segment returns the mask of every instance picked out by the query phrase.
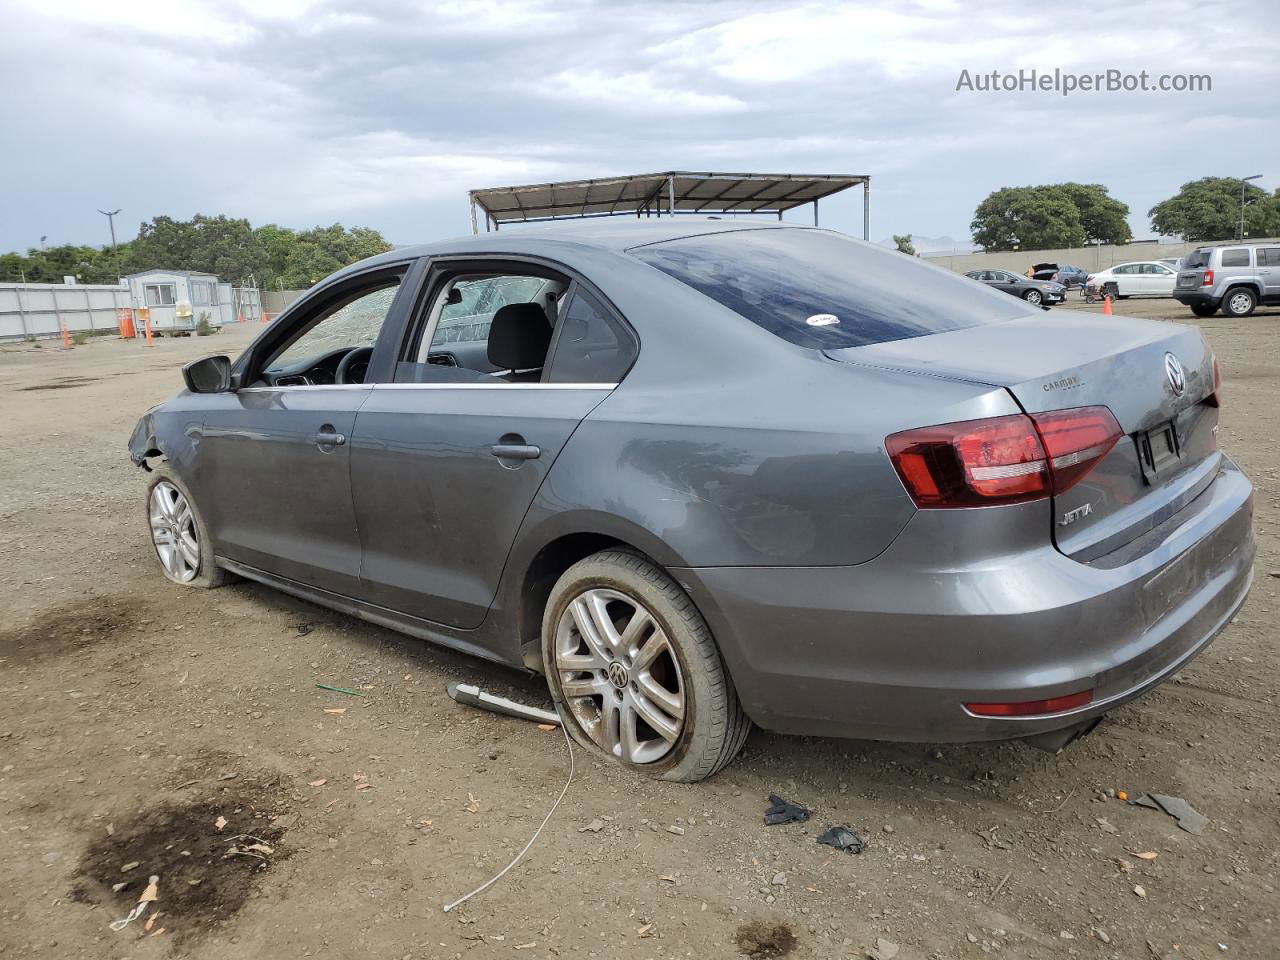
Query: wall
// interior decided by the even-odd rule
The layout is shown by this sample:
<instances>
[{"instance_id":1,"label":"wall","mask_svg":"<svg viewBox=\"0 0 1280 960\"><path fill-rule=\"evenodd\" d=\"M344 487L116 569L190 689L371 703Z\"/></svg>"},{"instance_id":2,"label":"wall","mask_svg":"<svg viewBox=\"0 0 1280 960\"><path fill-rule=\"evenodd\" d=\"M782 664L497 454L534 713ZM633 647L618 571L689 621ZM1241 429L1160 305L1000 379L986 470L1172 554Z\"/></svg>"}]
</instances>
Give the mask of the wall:
<instances>
[{"instance_id":1,"label":"wall","mask_svg":"<svg viewBox=\"0 0 1280 960\"><path fill-rule=\"evenodd\" d=\"M117 309L131 307L130 291L125 287L99 285L29 284L7 284L0 284L0 339L60 336L64 321L70 333L99 330L118 330Z\"/></svg>"},{"instance_id":2,"label":"wall","mask_svg":"<svg viewBox=\"0 0 1280 960\"><path fill-rule=\"evenodd\" d=\"M261 292L263 310L273 318L302 296L307 291L303 290L273 290L265 289Z\"/></svg>"},{"instance_id":3,"label":"wall","mask_svg":"<svg viewBox=\"0 0 1280 960\"><path fill-rule=\"evenodd\" d=\"M1198 247L1211 244L1196 242L1151 242L1142 241L1121 245L1104 245L1065 249L1033 251L1018 251L998 253L959 253L952 254L931 252L922 256L927 261L962 273L977 269L1005 269L1022 275L1031 264L1045 262L1070 264L1091 272L1098 272L1118 263L1180 257ZM1267 241L1250 238L1247 242L1253 244ZM1216 241L1213 245L1227 245Z\"/></svg>"}]
</instances>

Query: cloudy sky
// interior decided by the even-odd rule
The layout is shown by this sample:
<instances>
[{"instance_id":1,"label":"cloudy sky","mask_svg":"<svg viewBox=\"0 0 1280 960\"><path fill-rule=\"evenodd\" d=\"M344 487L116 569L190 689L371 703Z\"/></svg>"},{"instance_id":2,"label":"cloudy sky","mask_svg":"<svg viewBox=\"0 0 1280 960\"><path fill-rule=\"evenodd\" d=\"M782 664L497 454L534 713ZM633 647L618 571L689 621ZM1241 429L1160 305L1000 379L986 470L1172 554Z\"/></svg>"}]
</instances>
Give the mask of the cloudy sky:
<instances>
[{"instance_id":1,"label":"cloudy sky","mask_svg":"<svg viewBox=\"0 0 1280 960\"><path fill-rule=\"evenodd\" d=\"M61 242L103 243L107 224L95 209L119 207L122 238L151 216L223 213L300 228L335 221L376 227L397 244L468 232L467 188L673 169L865 173L873 175L872 239L905 232L966 240L974 205L996 187L1068 180L1103 183L1132 208L1135 235L1150 236L1145 210L1196 176L1263 174L1266 189L1280 188L1279 3L1162 0L1119 3L919 2L785 4L763 0L572 0L333 3L328 0L143 0L2 0L0 12L0 88L7 94L0 140L8 188L0 213L0 251ZM991 93L956 91L959 73L1029 70L1212 75L1212 93ZM825 202L824 223L860 232L859 200L850 195Z\"/></svg>"}]
</instances>

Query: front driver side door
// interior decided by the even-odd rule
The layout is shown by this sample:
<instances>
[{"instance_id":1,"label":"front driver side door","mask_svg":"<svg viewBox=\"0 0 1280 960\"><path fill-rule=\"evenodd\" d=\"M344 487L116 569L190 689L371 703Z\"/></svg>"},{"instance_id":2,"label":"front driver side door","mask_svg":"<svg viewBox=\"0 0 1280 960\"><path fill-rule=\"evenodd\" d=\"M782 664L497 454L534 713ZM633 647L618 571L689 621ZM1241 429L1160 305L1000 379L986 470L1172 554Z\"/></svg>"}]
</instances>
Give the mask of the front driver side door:
<instances>
[{"instance_id":1,"label":"front driver side door","mask_svg":"<svg viewBox=\"0 0 1280 960\"><path fill-rule=\"evenodd\" d=\"M246 368L237 372L246 385L228 393L211 395L197 448L196 479L218 555L284 578L348 596L359 596L360 546L350 488L350 443L357 411L370 395L372 383L336 381L362 379L370 349L405 293L402 266L323 287L289 311L247 356ZM353 350L355 361L338 377L340 360Z\"/></svg>"}]
</instances>

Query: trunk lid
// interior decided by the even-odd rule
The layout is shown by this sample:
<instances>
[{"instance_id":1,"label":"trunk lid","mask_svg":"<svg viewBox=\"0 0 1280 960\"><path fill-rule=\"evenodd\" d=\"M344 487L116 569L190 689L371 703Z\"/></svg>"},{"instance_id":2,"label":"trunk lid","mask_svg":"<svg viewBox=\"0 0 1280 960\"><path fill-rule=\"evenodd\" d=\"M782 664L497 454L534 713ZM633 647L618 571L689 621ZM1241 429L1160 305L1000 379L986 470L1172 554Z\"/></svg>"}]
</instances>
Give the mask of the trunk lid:
<instances>
[{"instance_id":1,"label":"trunk lid","mask_svg":"<svg viewBox=\"0 0 1280 960\"><path fill-rule=\"evenodd\" d=\"M1076 559L1089 562L1134 541L1194 499L1216 477L1219 455L1216 448L1217 407L1207 400L1214 392L1213 358L1197 327L1092 314L1056 315L1042 312L1009 321L887 343L825 351L834 360L910 373L1005 387L1025 411L1032 413L1095 405L1109 407L1125 436L1082 481L1054 499L1052 534L1058 549Z\"/></svg>"}]
</instances>

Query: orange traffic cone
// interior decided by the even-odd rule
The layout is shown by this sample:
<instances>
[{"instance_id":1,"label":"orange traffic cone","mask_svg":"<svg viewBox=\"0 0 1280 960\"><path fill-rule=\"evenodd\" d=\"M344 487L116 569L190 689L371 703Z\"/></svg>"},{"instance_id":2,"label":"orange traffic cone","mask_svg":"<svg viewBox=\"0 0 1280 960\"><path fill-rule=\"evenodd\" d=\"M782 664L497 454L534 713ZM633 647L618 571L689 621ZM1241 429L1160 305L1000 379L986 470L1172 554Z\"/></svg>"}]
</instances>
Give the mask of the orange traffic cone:
<instances>
[{"instance_id":1,"label":"orange traffic cone","mask_svg":"<svg viewBox=\"0 0 1280 960\"><path fill-rule=\"evenodd\" d=\"M1111 296L1107 294L1104 299L1103 314L1108 316L1113 315Z\"/></svg>"},{"instance_id":2,"label":"orange traffic cone","mask_svg":"<svg viewBox=\"0 0 1280 960\"><path fill-rule=\"evenodd\" d=\"M68 328L65 319L61 319L61 330L63 345L63 349L71 349L71 345Z\"/></svg>"}]
</instances>

